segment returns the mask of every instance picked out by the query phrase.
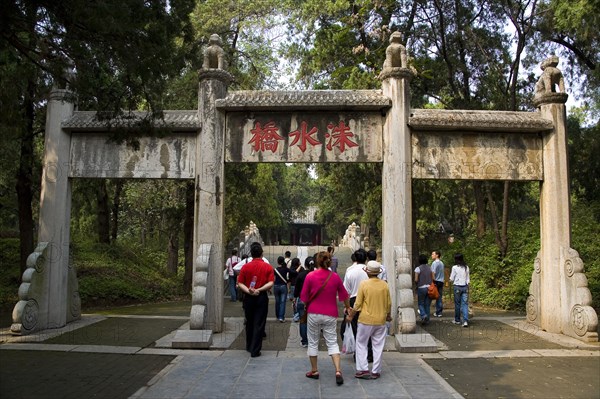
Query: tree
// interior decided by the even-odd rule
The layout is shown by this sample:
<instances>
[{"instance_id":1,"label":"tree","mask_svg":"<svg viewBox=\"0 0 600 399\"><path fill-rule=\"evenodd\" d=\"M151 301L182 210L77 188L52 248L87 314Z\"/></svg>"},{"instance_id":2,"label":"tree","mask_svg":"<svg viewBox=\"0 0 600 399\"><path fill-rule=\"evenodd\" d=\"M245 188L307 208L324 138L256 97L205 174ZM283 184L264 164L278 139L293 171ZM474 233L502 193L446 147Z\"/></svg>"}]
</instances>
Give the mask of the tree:
<instances>
[{"instance_id":1,"label":"tree","mask_svg":"<svg viewBox=\"0 0 600 399\"><path fill-rule=\"evenodd\" d=\"M556 51L567 62L562 64L565 71L564 64L569 66L567 74L569 82L579 90L572 90L572 95L578 92L583 94L582 98L588 100L591 112L597 118L600 113L600 70L598 66L600 62L600 33L598 27L600 23L600 2L596 0L541 0L534 27L536 35L530 43L529 50L534 54L549 54ZM530 58L529 64L536 64L539 60Z\"/></svg>"},{"instance_id":2,"label":"tree","mask_svg":"<svg viewBox=\"0 0 600 399\"><path fill-rule=\"evenodd\" d=\"M168 7L163 0L126 0L119 2L90 2L81 0L43 1L18 0L13 2L3 2L0 9L0 57L6 62L2 64L2 86L13 85L11 90L3 91L1 108L12 111L2 120L3 132L13 130L20 141L20 158L15 181L19 207L19 226L21 241L21 258L22 266L33 247L33 221L32 217L34 148L34 140L43 130L43 99L51 83L64 87L68 85L78 96L79 106L84 109L95 109L108 116L143 107L156 116L162 108L162 95L166 79L178 73L191 40L188 17L194 3L190 0L171 2ZM68 68L74 68L76 75L64 73ZM183 44L176 45L175 37Z\"/></svg>"}]
</instances>

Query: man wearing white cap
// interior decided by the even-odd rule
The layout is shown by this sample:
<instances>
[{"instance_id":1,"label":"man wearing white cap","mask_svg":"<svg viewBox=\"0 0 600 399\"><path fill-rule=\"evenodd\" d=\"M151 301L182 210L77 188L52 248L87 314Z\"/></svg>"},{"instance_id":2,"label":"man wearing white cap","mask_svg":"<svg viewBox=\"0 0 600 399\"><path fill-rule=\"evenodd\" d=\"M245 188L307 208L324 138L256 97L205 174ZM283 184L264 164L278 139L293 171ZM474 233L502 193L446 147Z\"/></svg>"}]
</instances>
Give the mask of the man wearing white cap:
<instances>
[{"instance_id":1,"label":"man wearing white cap","mask_svg":"<svg viewBox=\"0 0 600 399\"><path fill-rule=\"evenodd\" d=\"M351 320L355 312L360 312L358 319L358 328L356 338L356 378L367 379L376 379L380 377L382 363L381 363L386 334L386 321L391 321L391 298L388 285L385 281L379 279L378 275L381 271L380 263L372 260L367 263L365 270L369 278L359 284L357 299L346 320ZM369 366L367 358L367 345L370 338L372 342L373 360L372 372L369 372Z\"/></svg>"}]
</instances>

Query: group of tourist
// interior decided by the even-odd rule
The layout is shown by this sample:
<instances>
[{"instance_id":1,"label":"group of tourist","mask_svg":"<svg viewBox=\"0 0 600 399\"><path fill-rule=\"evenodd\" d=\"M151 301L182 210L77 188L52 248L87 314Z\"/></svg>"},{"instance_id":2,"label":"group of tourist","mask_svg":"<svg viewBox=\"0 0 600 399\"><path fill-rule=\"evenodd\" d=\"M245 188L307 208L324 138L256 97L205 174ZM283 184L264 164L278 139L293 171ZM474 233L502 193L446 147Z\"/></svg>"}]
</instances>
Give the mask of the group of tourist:
<instances>
[{"instance_id":1,"label":"group of tourist","mask_svg":"<svg viewBox=\"0 0 600 399\"><path fill-rule=\"evenodd\" d=\"M432 300L428 294L430 284L433 282L437 288L438 292L438 296L436 300L434 317L442 317L443 305L443 290L445 282L445 274L444 265L440 258L441 254L438 250L431 253L432 264L429 266L427 256L422 254L418 257L419 266L415 267L414 280L416 285L417 293L418 307L422 325L427 325L430 321L430 309ZM468 303L468 288L470 281L469 267L466 264L463 255L459 253L454 255L454 261L455 265L452 267L449 279L453 284L454 302L454 318L453 323L467 328L469 324Z\"/></svg>"},{"instance_id":2,"label":"group of tourist","mask_svg":"<svg viewBox=\"0 0 600 399\"><path fill-rule=\"evenodd\" d=\"M299 321L299 329L302 347L306 347L311 367L305 377L319 380L318 357L319 340L322 335L335 368L335 380L338 385L344 384L337 335L338 301L344 304L345 321L352 327L345 329L346 323L342 323L341 335L354 334L356 343L355 357L356 379L378 379L381 374L383 349L391 318L391 299L385 267L378 262L376 251L357 250L352 255L353 264L346 271L343 282L332 263L333 247L308 257L303 264L288 251L277 259L277 266L273 268L263 256L262 246L256 242L250 246L250 257L244 260L231 259L238 254L233 251L226 264L227 270L238 271L237 285L243 297L243 307L246 320L246 349L252 357L260 357L268 309L268 292L274 290L276 317L281 322L285 322L285 307L288 299L292 299L294 312L293 321ZM419 265L415 270L415 280L421 321L424 325L429 322L431 301L426 290L433 281L441 294L436 302L434 317L442 317L443 305L441 297L445 278L439 250L431 253L432 262L429 266L427 256L419 255ZM460 325L462 312L464 327L468 326L468 297L469 269L461 254L456 254L450 278L453 283L455 298L455 323Z\"/></svg>"}]
</instances>

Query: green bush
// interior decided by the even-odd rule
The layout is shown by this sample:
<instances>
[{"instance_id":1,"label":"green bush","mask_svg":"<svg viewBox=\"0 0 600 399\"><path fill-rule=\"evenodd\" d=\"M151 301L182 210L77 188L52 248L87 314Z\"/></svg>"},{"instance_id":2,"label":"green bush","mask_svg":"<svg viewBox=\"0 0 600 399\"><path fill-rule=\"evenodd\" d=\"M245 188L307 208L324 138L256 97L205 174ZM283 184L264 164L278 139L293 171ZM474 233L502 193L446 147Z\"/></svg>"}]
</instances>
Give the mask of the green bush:
<instances>
[{"instance_id":1,"label":"green bush","mask_svg":"<svg viewBox=\"0 0 600 399\"><path fill-rule=\"evenodd\" d=\"M79 284L79 291L84 308L109 305L146 302L156 302L178 298L186 294L182 290L182 274L175 276L167 276L165 272L166 266L166 255L164 251L146 249L127 243L100 244L76 238L72 245L71 259L77 273ZM19 240L15 238L0 239L0 306L6 310L15 305L18 300L18 290L20 281L19 258Z\"/></svg>"},{"instance_id":2,"label":"green bush","mask_svg":"<svg viewBox=\"0 0 600 399\"><path fill-rule=\"evenodd\" d=\"M177 276L169 276L165 275L166 255L158 251L154 252L131 244L114 243L109 245L83 241L73 244L73 262L77 271L79 283L79 290L83 306L90 307L108 304L120 304L140 302L151 302L172 299L183 295L181 278Z\"/></svg>"},{"instance_id":3,"label":"green bush","mask_svg":"<svg viewBox=\"0 0 600 399\"><path fill-rule=\"evenodd\" d=\"M7 308L15 305L18 300L18 288L21 277L20 273L19 256L20 251L18 238L2 238L0 241L0 307Z\"/></svg>"},{"instance_id":4,"label":"green bush","mask_svg":"<svg viewBox=\"0 0 600 399\"><path fill-rule=\"evenodd\" d=\"M449 268L453 263L453 255L458 252L463 253L471 272L470 298L472 302L503 309L524 310L531 280L534 261L540 248L539 217L533 217L523 220L509 222L509 244L507 256L503 259L498 258L498 249L491 231L481 239L477 239L474 233L461 238L455 238L454 243L445 245L441 248L443 261ZM600 309L600 262L596 254L600 236L600 231L591 206L584 203L574 203L572 213L572 247L577 250L584 263L589 288L592 294L593 301L592 305L596 310Z\"/></svg>"}]
</instances>

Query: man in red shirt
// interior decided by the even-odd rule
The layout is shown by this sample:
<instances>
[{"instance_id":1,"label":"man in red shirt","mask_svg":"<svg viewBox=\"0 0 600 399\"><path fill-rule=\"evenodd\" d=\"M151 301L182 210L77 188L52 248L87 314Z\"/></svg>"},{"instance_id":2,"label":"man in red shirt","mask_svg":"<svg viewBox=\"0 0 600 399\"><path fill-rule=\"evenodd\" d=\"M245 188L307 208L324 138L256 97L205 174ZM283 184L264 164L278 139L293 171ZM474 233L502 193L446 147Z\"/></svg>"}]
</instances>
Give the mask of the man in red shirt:
<instances>
[{"instance_id":1,"label":"man in red shirt","mask_svg":"<svg viewBox=\"0 0 600 399\"><path fill-rule=\"evenodd\" d=\"M241 270L238 279L239 288L245 293L243 301L243 305L246 321L246 350L251 353L251 357L257 357L261 355L262 341L265 328L269 301L267 292L274 285L274 274L273 267L262 260L263 249L259 242L255 242L251 245L250 252L253 260L245 265Z\"/></svg>"}]
</instances>

